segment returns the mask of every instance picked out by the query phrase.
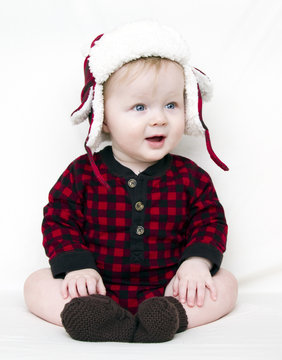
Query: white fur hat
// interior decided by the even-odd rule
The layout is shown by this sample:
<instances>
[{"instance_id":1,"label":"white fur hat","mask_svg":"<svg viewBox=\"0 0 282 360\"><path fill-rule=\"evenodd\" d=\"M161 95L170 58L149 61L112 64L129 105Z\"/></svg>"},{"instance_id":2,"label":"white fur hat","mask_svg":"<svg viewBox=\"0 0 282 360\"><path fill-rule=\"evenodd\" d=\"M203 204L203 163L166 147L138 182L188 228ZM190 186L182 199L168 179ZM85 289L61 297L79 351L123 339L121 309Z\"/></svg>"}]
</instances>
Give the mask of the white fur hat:
<instances>
[{"instance_id":1,"label":"white fur hat","mask_svg":"<svg viewBox=\"0 0 282 360\"><path fill-rule=\"evenodd\" d=\"M224 170L228 170L227 166L218 159L211 148L208 130L202 119L202 100L208 101L212 95L212 86L208 77L203 73L190 65L190 52L184 39L174 30L170 28L151 21L140 21L124 25L108 33L100 35L92 42L89 54L86 58L84 63L85 79L85 86L81 94L82 103L71 115L72 120L76 125L90 117L90 127L88 136L86 142L86 150L90 148L92 153L100 149L109 142L109 135L104 133L102 129L104 118L103 84L111 75L125 64L131 61L144 57L149 57L156 56L169 59L175 61L181 65L184 69L186 97L185 101L186 107L186 117L185 134L192 135L206 134L208 150L213 160Z\"/></svg>"}]
</instances>

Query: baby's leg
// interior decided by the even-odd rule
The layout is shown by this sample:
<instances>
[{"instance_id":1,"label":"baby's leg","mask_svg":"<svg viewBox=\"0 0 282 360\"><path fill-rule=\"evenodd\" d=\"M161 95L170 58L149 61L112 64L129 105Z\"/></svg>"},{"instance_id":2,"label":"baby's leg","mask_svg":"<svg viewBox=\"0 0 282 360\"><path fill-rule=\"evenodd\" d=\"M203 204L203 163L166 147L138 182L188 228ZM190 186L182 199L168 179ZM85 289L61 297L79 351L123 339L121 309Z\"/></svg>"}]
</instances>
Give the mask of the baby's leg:
<instances>
[{"instance_id":1,"label":"baby's leg","mask_svg":"<svg viewBox=\"0 0 282 360\"><path fill-rule=\"evenodd\" d=\"M217 291L217 300L213 301L210 297L209 291L207 288L204 304L201 308L196 305L193 307L189 307L187 303L183 304L184 309L185 308L188 319L188 328L191 328L209 323L214 321L222 317L232 311L235 306L237 298L237 294L238 288L237 281L231 273L224 269L220 269L217 274L213 277ZM172 287L174 278L172 279L166 288L165 292L165 296L173 296L173 289Z\"/></svg>"},{"instance_id":2,"label":"baby's leg","mask_svg":"<svg viewBox=\"0 0 282 360\"><path fill-rule=\"evenodd\" d=\"M62 326L60 315L66 303L68 303L72 298L63 299L60 291L61 285L63 280L59 279L54 279L50 269L46 268L47 269L42 269L35 272L30 275L25 282L24 289L24 295L26 304L30 312L43 319L49 322L57 325Z\"/></svg>"}]
</instances>

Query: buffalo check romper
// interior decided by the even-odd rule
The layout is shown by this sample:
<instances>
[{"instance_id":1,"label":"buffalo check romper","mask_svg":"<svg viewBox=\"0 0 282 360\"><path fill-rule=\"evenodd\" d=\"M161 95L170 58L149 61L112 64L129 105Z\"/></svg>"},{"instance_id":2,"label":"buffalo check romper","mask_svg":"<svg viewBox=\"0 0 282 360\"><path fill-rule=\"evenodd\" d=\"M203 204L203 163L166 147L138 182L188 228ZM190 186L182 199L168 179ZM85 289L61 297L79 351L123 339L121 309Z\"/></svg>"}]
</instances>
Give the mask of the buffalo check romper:
<instances>
[{"instance_id":1,"label":"buffalo check romper","mask_svg":"<svg viewBox=\"0 0 282 360\"><path fill-rule=\"evenodd\" d=\"M213 265L211 272L213 276L220 267L226 244L227 226L224 213L209 175L189 159L179 156L168 154L161 160L138 175L122 165L114 159L111 147L107 147L94 155L94 160L104 178L110 186L111 190L100 184L93 174L87 155L80 156L70 164L50 191L49 202L44 209L44 217L42 226L44 246L54 278L63 278L68 272L85 268L95 268L101 275L109 296L126 309L136 314L138 306L144 299L156 296L163 296L165 288L183 261L192 256L199 256L209 259Z\"/></svg>"}]
</instances>

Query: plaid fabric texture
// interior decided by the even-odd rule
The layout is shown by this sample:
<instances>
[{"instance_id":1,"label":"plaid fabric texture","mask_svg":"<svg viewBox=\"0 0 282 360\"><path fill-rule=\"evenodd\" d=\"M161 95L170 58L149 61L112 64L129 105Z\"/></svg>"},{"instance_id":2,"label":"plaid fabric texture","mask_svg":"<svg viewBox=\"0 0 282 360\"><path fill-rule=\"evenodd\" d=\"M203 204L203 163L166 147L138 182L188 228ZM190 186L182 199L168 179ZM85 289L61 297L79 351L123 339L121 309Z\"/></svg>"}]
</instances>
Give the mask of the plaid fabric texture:
<instances>
[{"instance_id":1,"label":"plaid fabric texture","mask_svg":"<svg viewBox=\"0 0 282 360\"><path fill-rule=\"evenodd\" d=\"M90 267L98 270L102 277L109 296L134 313L141 302L146 298L163 295L165 287L174 275L181 262L192 256L199 256L207 258L213 263L212 274L216 273L220 266L226 243L227 229L223 208L219 202L209 175L190 160L177 155L169 155L137 176L129 169L118 163L113 156L110 146L93 156L102 175L111 187L110 192L96 180L86 154L81 156L69 165L50 192L48 205L44 207L44 218L42 226L44 247L50 262L51 269L54 277L64 277L67 272Z\"/></svg>"}]
</instances>

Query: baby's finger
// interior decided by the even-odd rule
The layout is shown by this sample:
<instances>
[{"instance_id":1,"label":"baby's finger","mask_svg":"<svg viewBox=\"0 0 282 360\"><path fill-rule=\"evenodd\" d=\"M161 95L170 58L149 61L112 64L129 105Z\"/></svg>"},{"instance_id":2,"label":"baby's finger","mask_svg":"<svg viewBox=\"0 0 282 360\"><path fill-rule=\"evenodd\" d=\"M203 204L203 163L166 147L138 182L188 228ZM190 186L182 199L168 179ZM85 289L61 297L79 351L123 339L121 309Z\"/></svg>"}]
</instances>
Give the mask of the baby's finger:
<instances>
[{"instance_id":1,"label":"baby's finger","mask_svg":"<svg viewBox=\"0 0 282 360\"><path fill-rule=\"evenodd\" d=\"M69 295L68 290L68 284L66 280L64 279L61 286L61 294L64 299L66 299L68 296Z\"/></svg>"},{"instance_id":2,"label":"baby's finger","mask_svg":"<svg viewBox=\"0 0 282 360\"><path fill-rule=\"evenodd\" d=\"M96 279L92 278L88 278L87 280L87 284L88 294L91 295L95 294L97 293L96 288Z\"/></svg>"},{"instance_id":3,"label":"baby's finger","mask_svg":"<svg viewBox=\"0 0 282 360\"><path fill-rule=\"evenodd\" d=\"M188 306L193 307L195 305L196 289L196 285L195 281L189 281L188 286L188 293L187 300Z\"/></svg>"},{"instance_id":4,"label":"baby's finger","mask_svg":"<svg viewBox=\"0 0 282 360\"><path fill-rule=\"evenodd\" d=\"M175 279L173 283L173 288L172 286L173 290L173 296L176 297L179 293L179 280L177 276L175 276Z\"/></svg>"},{"instance_id":5,"label":"baby's finger","mask_svg":"<svg viewBox=\"0 0 282 360\"><path fill-rule=\"evenodd\" d=\"M100 278L97 283L96 288L97 286L97 293L102 295L106 295L106 289L103 282L102 278Z\"/></svg>"},{"instance_id":6,"label":"baby's finger","mask_svg":"<svg viewBox=\"0 0 282 360\"><path fill-rule=\"evenodd\" d=\"M186 301L187 297L187 280L180 280L179 283L179 300L183 305Z\"/></svg>"},{"instance_id":7,"label":"baby's finger","mask_svg":"<svg viewBox=\"0 0 282 360\"><path fill-rule=\"evenodd\" d=\"M75 279L71 279L68 284L68 288L69 294L72 299L78 297L79 297L79 295L77 291L76 285L76 281Z\"/></svg>"},{"instance_id":8,"label":"baby's finger","mask_svg":"<svg viewBox=\"0 0 282 360\"><path fill-rule=\"evenodd\" d=\"M202 305L203 307L205 296L205 291L206 291L205 287L205 283L198 283L197 288L197 306L201 307Z\"/></svg>"},{"instance_id":9,"label":"baby's finger","mask_svg":"<svg viewBox=\"0 0 282 360\"><path fill-rule=\"evenodd\" d=\"M77 281L76 285L77 291L79 296L87 296L88 294L86 286L86 279L82 277L80 278L78 278Z\"/></svg>"},{"instance_id":10,"label":"baby's finger","mask_svg":"<svg viewBox=\"0 0 282 360\"><path fill-rule=\"evenodd\" d=\"M214 301L216 301L217 297L217 291L215 286L213 280L209 280L211 281L206 282L206 287L209 289L211 298Z\"/></svg>"}]
</instances>

